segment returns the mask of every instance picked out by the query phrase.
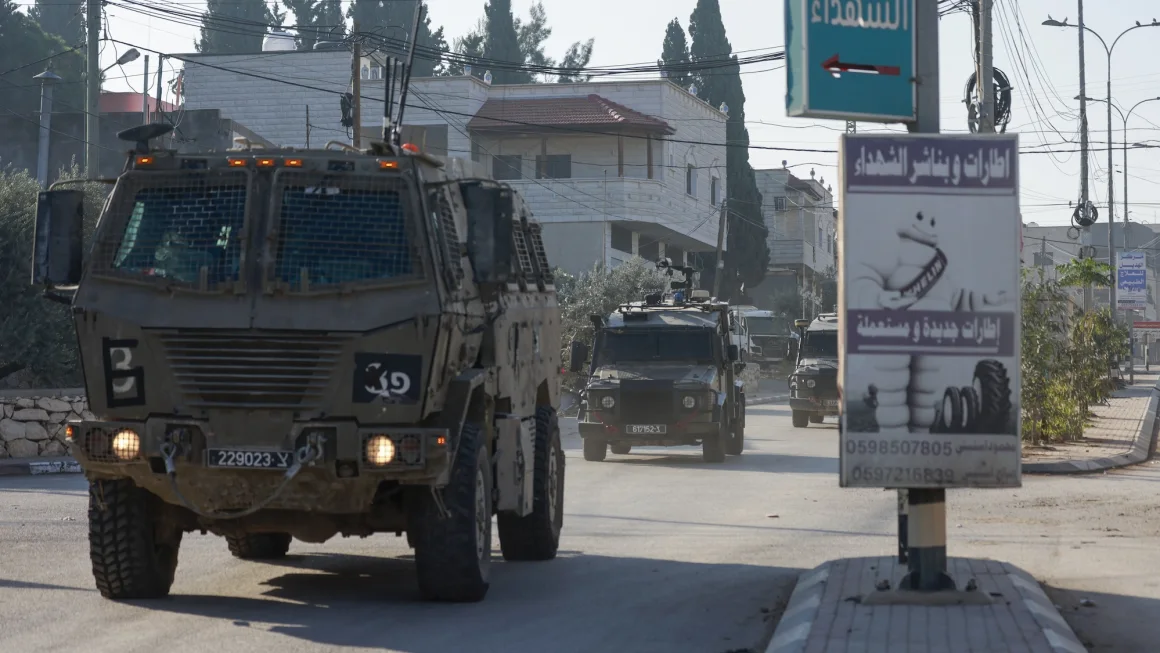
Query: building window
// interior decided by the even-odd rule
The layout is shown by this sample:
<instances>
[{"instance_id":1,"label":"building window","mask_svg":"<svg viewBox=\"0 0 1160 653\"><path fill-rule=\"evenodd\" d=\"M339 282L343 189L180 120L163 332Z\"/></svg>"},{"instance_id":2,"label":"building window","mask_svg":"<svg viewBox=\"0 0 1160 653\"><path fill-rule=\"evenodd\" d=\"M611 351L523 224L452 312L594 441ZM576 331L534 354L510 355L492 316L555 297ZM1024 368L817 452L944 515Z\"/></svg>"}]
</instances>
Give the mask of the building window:
<instances>
[{"instance_id":1,"label":"building window","mask_svg":"<svg viewBox=\"0 0 1160 653\"><path fill-rule=\"evenodd\" d=\"M778 196L774 198L774 209L777 211L786 211L788 205L787 196Z\"/></svg>"},{"instance_id":2,"label":"building window","mask_svg":"<svg viewBox=\"0 0 1160 653\"><path fill-rule=\"evenodd\" d=\"M520 155L498 155L493 157L492 174L494 180L518 180L522 179L522 160Z\"/></svg>"},{"instance_id":3,"label":"building window","mask_svg":"<svg viewBox=\"0 0 1160 653\"><path fill-rule=\"evenodd\" d=\"M654 262L660 258L660 253L659 242L656 238L642 234L638 247L638 255L647 261Z\"/></svg>"},{"instance_id":4,"label":"building window","mask_svg":"<svg viewBox=\"0 0 1160 653\"><path fill-rule=\"evenodd\" d=\"M686 193L692 197L696 197L696 169L694 165L688 164L686 168Z\"/></svg>"},{"instance_id":5,"label":"building window","mask_svg":"<svg viewBox=\"0 0 1160 653\"><path fill-rule=\"evenodd\" d=\"M482 146L478 141L472 140L471 143L471 157L472 161L479 162L482 158Z\"/></svg>"},{"instance_id":6,"label":"building window","mask_svg":"<svg viewBox=\"0 0 1160 653\"><path fill-rule=\"evenodd\" d=\"M631 254L633 253L633 232L630 230L615 224L611 226L611 247L615 250Z\"/></svg>"},{"instance_id":7,"label":"building window","mask_svg":"<svg viewBox=\"0 0 1160 653\"><path fill-rule=\"evenodd\" d=\"M714 177L711 179L710 194L710 201L712 205L716 206L719 202L719 197L718 195L719 191L718 186L719 182L718 178Z\"/></svg>"},{"instance_id":8,"label":"building window","mask_svg":"<svg viewBox=\"0 0 1160 653\"><path fill-rule=\"evenodd\" d=\"M820 245L824 239L822 227L821 229L820 225L817 229L818 234L817 239L817 243Z\"/></svg>"},{"instance_id":9,"label":"building window","mask_svg":"<svg viewBox=\"0 0 1160 653\"><path fill-rule=\"evenodd\" d=\"M568 154L559 154L557 155L536 155L536 179L571 179L571 156Z\"/></svg>"}]
</instances>

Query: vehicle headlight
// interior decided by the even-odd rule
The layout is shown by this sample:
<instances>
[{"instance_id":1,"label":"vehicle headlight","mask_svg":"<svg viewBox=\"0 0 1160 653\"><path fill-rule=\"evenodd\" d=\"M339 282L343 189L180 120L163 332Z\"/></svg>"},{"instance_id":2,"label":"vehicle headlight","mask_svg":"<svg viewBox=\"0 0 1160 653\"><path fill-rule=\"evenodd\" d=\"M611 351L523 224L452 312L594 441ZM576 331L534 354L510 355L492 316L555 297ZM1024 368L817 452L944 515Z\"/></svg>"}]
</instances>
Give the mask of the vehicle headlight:
<instances>
[{"instance_id":1,"label":"vehicle headlight","mask_svg":"<svg viewBox=\"0 0 1160 653\"><path fill-rule=\"evenodd\" d=\"M371 465L376 466L384 466L389 464L395 457L395 446L391 438L385 435L375 435L367 439L365 453L367 462Z\"/></svg>"},{"instance_id":2,"label":"vehicle headlight","mask_svg":"<svg viewBox=\"0 0 1160 653\"><path fill-rule=\"evenodd\" d=\"M130 460L138 457L141 449L140 436L134 431L130 429L123 429L116 432L112 439L112 450L114 455L121 460Z\"/></svg>"},{"instance_id":3,"label":"vehicle headlight","mask_svg":"<svg viewBox=\"0 0 1160 653\"><path fill-rule=\"evenodd\" d=\"M806 386L809 388L814 388L816 385L816 381L813 379L810 379L806 380Z\"/></svg>"},{"instance_id":4,"label":"vehicle headlight","mask_svg":"<svg viewBox=\"0 0 1160 653\"><path fill-rule=\"evenodd\" d=\"M689 395L683 397L682 402L683 408L691 410L696 406L696 397Z\"/></svg>"},{"instance_id":5,"label":"vehicle headlight","mask_svg":"<svg viewBox=\"0 0 1160 653\"><path fill-rule=\"evenodd\" d=\"M614 397L610 395L606 395L601 398L601 406L606 409L610 409L614 407L616 402Z\"/></svg>"}]
</instances>

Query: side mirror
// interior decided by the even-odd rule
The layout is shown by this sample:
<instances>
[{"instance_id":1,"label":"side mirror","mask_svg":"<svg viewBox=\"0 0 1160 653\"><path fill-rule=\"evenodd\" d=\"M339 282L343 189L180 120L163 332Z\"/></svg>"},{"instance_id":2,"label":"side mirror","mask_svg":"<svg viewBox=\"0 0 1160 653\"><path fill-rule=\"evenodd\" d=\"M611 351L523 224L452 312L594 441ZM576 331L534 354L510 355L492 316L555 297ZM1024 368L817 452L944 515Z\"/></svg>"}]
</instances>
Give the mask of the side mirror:
<instances>
[{"instance_id":1,"label":"side mirror","mask_svg":"<svg viewBox=\"0 0 1160 653\"><path fill-rule=\"evenodd\" d=\"M38 196L33 241L33 253L31 283L38 286L69 286L79 284L82 268L82 259L84 216L83 207L84 191L73 189L41 191Z\"/></svg>"},{"instance_id":2,"label":"side mirror","mask_svg":"<svg viewBox=\"0 0 1160 653\"><path fill-rule=\"evenodd\" d=\"M468 214L468 231L467 248L474 272L475 282L482 284L504 284L511 279L512 273L514 214L515 207L513 193L509 188L485 186L478 184L466 184L461 187Z\"/></svg>"},{"instance_id":3,"label":"side mirror","mask_svg":"<svg viewBox=\"0 0 1160 653\"><path fill-rule=\"evenodd\" d=\"M570 362L570 372L577 373L583 371L584 367L588 363L589 351L586 343L579 341L574 341L571 343Z\"/></svg>"},{"instance_id":4,"label":"side mirror","mask_svg":"<svg viewBox=\"0 0 1160 653\"><path fill-rule=\"evenodd\" d=\"M731 362L738 362L740 359L740 354L738 345L732 344L728 346L727 351L728 360Z\"/></svg>"}]
</instances>

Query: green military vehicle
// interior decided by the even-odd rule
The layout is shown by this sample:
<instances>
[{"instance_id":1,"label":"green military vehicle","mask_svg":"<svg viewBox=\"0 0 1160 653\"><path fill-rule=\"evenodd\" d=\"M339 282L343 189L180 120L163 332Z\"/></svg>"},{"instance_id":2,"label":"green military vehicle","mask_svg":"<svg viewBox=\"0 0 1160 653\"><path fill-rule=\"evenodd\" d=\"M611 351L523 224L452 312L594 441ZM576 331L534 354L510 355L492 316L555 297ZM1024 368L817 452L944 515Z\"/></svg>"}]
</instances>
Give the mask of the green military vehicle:
<instances>
[{"instance_id":1,"label":"green military vehicle","mask_svg":"<svg viewBox=\"0 0 1160 653\"><path fill-rule=\"evenodd\" d=\"M701 446L705 462L722 463L727 455L740 455L744 447L745 389L737 374L740 368L738 346L730 342L729 304L710 300L708 291L690 290L686 299L684 292L650 294L645 301L622 305L609 316L591 316L596 330L590 365L588 347L582 342L572 343L571 370L581 373L587 364L589 377L582 394L578 423L586 461L605 461L609 447L614 454L628 454L634 446Z\"/></svg>"},{"instance_id":2,"label":"green military vehicle","mask_svg":"<svg viewBox=\"0 0 1160 653\"><path fill-rule=\"evenodd\" d=\"M819 314L813 321L803 319L795 320L795 326L800 332L799 345L796 352L794 370L789 378L790 402L793 426L799 428L808 427L808 423L823 423L825 416L839 416L838 365L838 315L834 313Z\"/></svg>"},{"instance_id":3,"label":"green military vehicle","mask_svg":"<svg viewBox=\"0 0 1160 653\"><path fill-rule=\"evenodd\" d=\"M442 163L391 137L367 149L239 149L191 155L155 148L149 142L171 129L154 123L122 132L135 146L105 205L82 266L83 211L80 192L58 186L41 193L37 209L33 283L72 308L92 419L67 425L67 436L90 484L89 527L93 575L101 595L113 599L155 598L169 594L184 532L215 533L239 559L284 557L293 539L320 544L335 536L407 535L423 597L443 601L482 601L489 587L493 516L497 516L499 544L506 561L550 560L556 556L563 519L564 461L558 426L560 311L538 224L511 188L488 180L450 178Z\"/></svg>"}]
</instances>

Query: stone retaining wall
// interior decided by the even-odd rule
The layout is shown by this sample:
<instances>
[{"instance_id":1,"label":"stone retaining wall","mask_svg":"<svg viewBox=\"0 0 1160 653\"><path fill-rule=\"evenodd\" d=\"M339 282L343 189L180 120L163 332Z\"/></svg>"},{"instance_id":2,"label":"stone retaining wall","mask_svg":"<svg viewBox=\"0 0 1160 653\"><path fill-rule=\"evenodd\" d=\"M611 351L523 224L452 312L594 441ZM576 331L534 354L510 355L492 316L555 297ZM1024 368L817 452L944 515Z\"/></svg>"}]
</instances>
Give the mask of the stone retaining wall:
<instances>
[{"instance_id":1,"label":"stone retaining wall","mask_svg":"<svg viewBox=\"0 0 1160 653\"><path fill-rule=\"evenodd\" d=\"M84 395L52 396L0 396L0 458L29 458L67 455L69 445L65 439L65 422L95 418L88 410Z\"/></svg>"}]
</instances>

